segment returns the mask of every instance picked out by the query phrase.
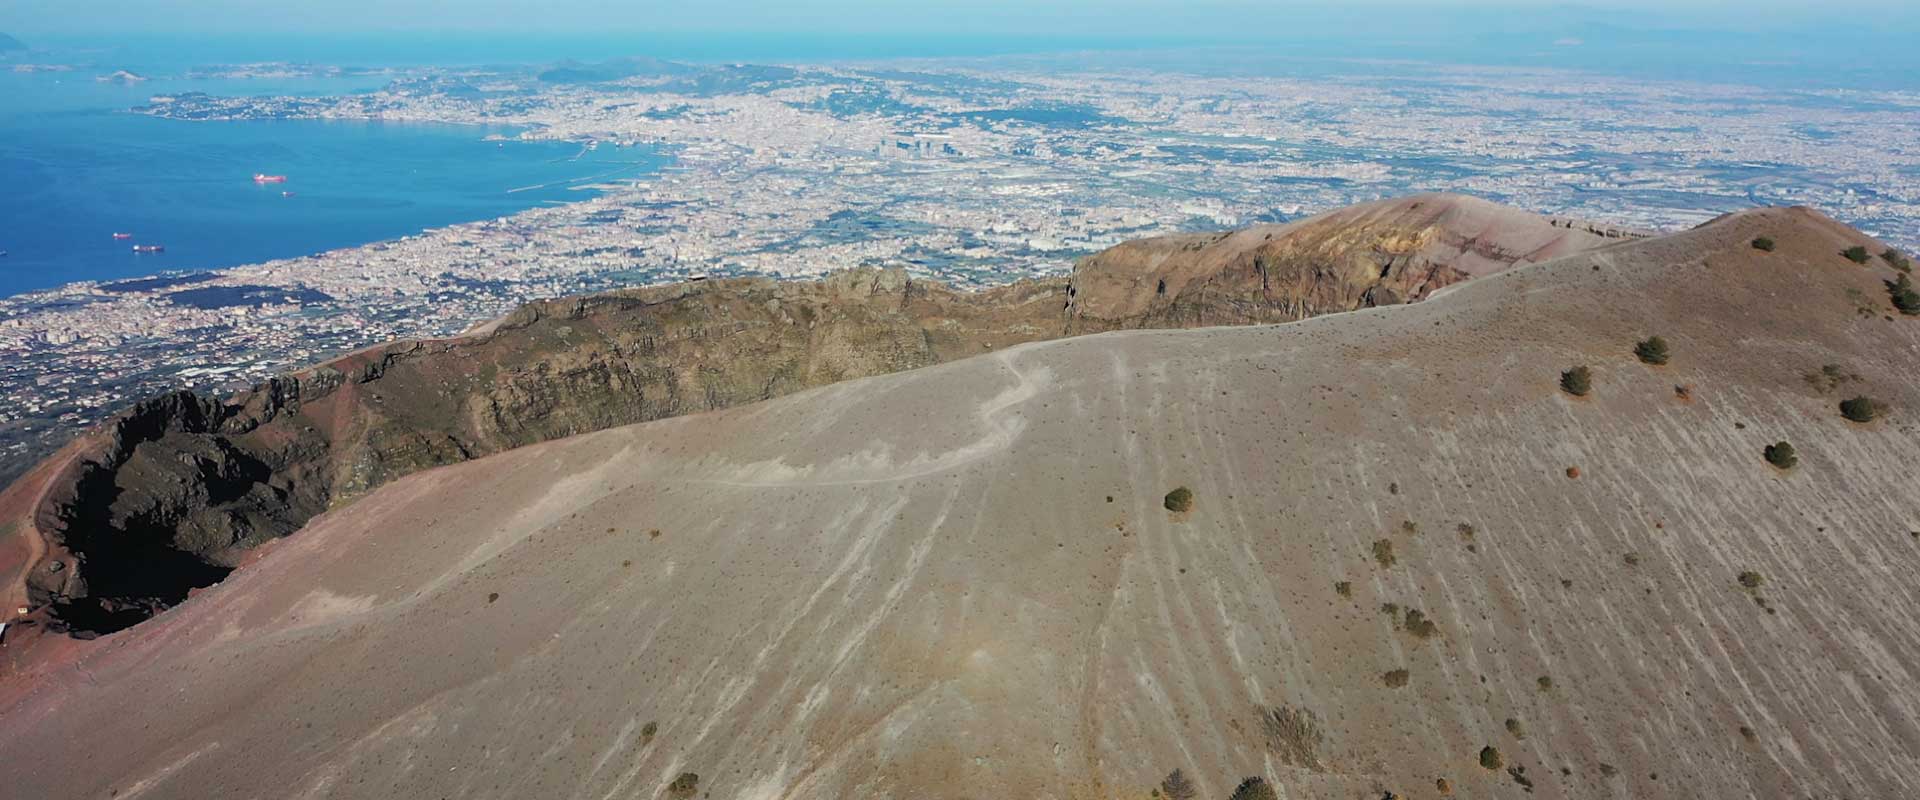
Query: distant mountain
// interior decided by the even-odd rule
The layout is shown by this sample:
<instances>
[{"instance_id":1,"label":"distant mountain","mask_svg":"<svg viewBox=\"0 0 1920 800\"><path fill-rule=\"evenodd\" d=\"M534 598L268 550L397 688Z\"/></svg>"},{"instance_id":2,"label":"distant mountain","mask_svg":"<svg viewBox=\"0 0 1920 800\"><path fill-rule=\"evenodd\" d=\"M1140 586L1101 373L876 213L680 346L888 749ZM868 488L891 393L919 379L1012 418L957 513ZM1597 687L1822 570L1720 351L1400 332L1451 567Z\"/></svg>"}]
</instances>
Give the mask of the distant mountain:
<instances>
[{"instance_id":1,"label":"distant mountain","mask_svg":"<svg viewBox=\"0 0 1920 800\"><path fill-rule=\"evenodd\" d=\"M22 42L16 38L4 33L0 33L0 52L19 51L26 50L27 46Z\"/></svg>"}]
</instances>

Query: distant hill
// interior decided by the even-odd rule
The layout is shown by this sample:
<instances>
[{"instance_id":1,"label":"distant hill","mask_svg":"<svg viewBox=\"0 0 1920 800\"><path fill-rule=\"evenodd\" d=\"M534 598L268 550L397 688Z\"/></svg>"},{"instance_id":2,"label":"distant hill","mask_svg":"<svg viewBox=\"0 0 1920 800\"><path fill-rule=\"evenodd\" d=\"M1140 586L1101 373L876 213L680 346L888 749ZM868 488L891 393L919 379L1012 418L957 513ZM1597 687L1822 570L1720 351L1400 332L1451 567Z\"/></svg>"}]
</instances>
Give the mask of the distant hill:
<instances>
[{"instance_id":1,"label":"distant hill","mask_svg":"<svg viewBox=\"0 0 1920 800\"><path fill-rule=\"evenodd\" d=\"M774 798L1421 798L1920 798L1920 519L1912 473L1920 448L1920 325L1888 302L1899 259L1843 257L1879 243L1810 209L1775 207L1484 274L1414 302L1277 325L1119 331L1017 345L975 338L970 357L732 408L561 438L398 479L254 553L225 580L136 628L89 642L9 627L0 669L0 782L17 798L413 797ZM447 395L439 417L488 417L455 370L521 372L513 391L557 400L615 378L619 395L644 403L668 378L615 367L625 352L709 351L683 392L731 391L727 362L742 337L787 337L797 376L817 353L918 354L982 312L933 319L917 287L864 274L790 295L742 293L720 306L675 300L705 285L535 306L492 334L573 353L545 364L501 367L506 349L469 345L341 363L330 392L400 403L406 382ZM163 487L179 476L260 470L216 439L122 427L123 472ZM299 426L344 429L367 421L338 400L291 408L291 390L273 399L296 418L239 443L300 451ZM839 309L876 319L910 307L918 335L859 336ZM94 502L151 527L169 519L132 490ZM1059 313L1063 297L1027 286L995 297ZM658 324L608 339L619 303ZM1427 251L1514 252L1512 245L1469 236ZM1885 413L1853 422L1839 407L1856 394L1875 398ZM75 559L58 551L35 572L66 578ZM1241 278L1211 280L1172 269L1235 298ZM384 432L395 452L442 445Z\"/></svg>"},{"instance_id":2,"label":"distant hill","mask_svg":"<svg viewBox=\"0 0 1920 800\"><path fill-rule=\"evenodd\" d=\"M0 33L0 52L27 50L27 46L18 39L4 33Z\"/></svg>"}]
</instances>

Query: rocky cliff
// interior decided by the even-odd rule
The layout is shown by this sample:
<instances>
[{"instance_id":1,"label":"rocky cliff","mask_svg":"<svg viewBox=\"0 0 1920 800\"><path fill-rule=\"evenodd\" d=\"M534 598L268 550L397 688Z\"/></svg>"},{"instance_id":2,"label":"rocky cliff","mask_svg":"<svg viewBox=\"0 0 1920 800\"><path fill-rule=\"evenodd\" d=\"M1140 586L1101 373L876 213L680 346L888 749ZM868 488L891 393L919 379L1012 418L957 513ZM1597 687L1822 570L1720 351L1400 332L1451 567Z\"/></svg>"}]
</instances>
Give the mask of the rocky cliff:
<instances>
[{"instance_id":1,"label":"rocky cliff","mask_svg":"<svg viewBox=\"0 0 1920 800\"><path fill-rule=\"evenodd\" d=\"M1180 327L1277 321L1421 299L1443 286L1510 267L1609 243L1608 237L1472 198L1426 195L1359 206L1295 223L1216 235L1170 237L1125 244L1083 261L1069 278L1023 282L970 294L893 271L853 270L810 283L751 279L707 281L537 302L460 338L396 343L362 350L223 399L177 394L148 400L112 420L0 496L0 516L11 505L29 509L9 542L14 575L4 585L23 590L31 620L86 636L125 628L220 579L254 548L403 475L555 438L753 402L839 381L924 367L1016 344L1119 328Z\"/></svg>"}]
</instances>

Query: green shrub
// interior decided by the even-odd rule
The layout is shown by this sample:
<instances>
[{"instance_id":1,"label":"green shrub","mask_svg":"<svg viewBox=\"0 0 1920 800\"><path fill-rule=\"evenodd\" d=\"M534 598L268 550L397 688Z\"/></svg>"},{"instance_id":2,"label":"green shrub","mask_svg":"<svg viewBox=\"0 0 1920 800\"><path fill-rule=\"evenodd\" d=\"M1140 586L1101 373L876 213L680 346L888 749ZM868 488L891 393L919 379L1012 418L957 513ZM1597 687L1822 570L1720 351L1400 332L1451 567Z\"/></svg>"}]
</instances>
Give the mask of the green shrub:
<instances>
[{"instance_id":1,"label":"green shrub","mask_svg":"<svg viewBox=\"0 0 1920 800\"><path fill-rule=\"evenodd\" d=\"M1764 456L1767 462L1780 469L1785 470L1794 468L1797 464L1797 454L1794 446L1784 440L1768 446L1764 450Z\"/></svg>"},{"instance_id":2,"label":"green shrub","mask_svg":"<svg viewBox=\"0 0 1920 800\"><path fill-rule=\"evenodd\" d=\"M1751 245L1755 249L1767 252L1772 252L1775 248L1775 242L1770 238L1762 236L1752 240Z\"/></svg>"},{"instance_id":3,"label":"green shrub","mask_svg":"<svg viewBox=\"0 0 1920 800\"><path fill-rule=\"evenodd\" d=\"M1560 386L1562 390L1573 396L1587 396L1591 390L1591 371L1586 365L1572 367L1561 374Z\"/></svg>"},{"instance_id":4,"label":"green shrub","mask_svg":"<svg viewBox=\"0 0 1920 800\"><path fill-rule=\"evenodd\" d=\"M1437 632L1437 625L1430 620L1421 610L1408 608L1405 615L1404 626L1407 631L1419 638L1425 639L1434 636Z\"/></svg>"},{"instance_id":5,"label":"green shrub","mask_svg":"<svg viewBox=\"0 0 1920 800\"><path fill-rule=\"evenodd\" d=\"M1667 342L1661 336L1654 336L1638 343L1634 350L1636 357L1644 363L1652 365L1664 365L1669 362L1670 356Z\"/></svg>"},{"instance_id":6,"label":"green shrub","mask_svg":"<svg viewBox=\"0 0 1920 800\"><path fill-rule=\"evenodd\" d=\"M1390 688L1400 688L1406 686L1410 679L1410 672L1405 669L1394 669L1383 674L1383 683Z\"/></svg>"},{"instance_id":7,"label":"green shrub","mask_svg":"<svg viewBox=\"0 0 1920 800\"><path fill-rule=\"evenodd\" d=\"M1848 248L1841 253L1845 258L1858 264L1866 264L1870 257L1868 250L1863 246L1856 245Z\"/></svg>"},{"instance_id":8,"label":"green shrub","mask_svg":"<svg viewBox=\"0 0 1920 800\"><path fill-rule=\"evenodd\" d=\"M1862 423L1870 422L1883 413L1883 408L1876 400L1863 396L1858 396L1842 402L1839 406L1842 416L1851 421Z\"/></svg>"},{"instance_id":9,"label":"green shrub","mask_svg":"<svg viewBox=\"0 0 1920 800\"><path fill-rule=\"evenodd\" d=\"M1896 269L1908 273L1911 269L1911 265L1903 254L1893 248L1889 248L1881 254L1881 258Z\"/></svg>"},{"instance_id":10,"label":"green shrub","mask_svg":"<svg viewBox=\"0 0 1920 800\"><path fill-rule=\"evenodd\" d=\"M1375 558L1382 568L1391 568L1397 560L1394 551L1393 541L1386 539L1380 539L1373 544L1372 551Z\"/></svg>"},{"instance_id":11,"label":"green shrub","mask_svg":"<svg viewBox=\"0 0 1920 800\"><path fill-rule=\"evenodd\" d=\"M1352 598L1352 584L1347 581L1341 581L1335 583L1335 591L1343 597Z\"/></svg>"},{"instance_id":12,"label":"green shrub","mask_svg":"<svg viewBox=\"0 0 1920 800\"><path fill-rule=\"evenodd\" d=\"M1508 718L1505 722L1505 726L1508 732L1517 739L1525 739L1525 732L1524 725L1516 718Z\"/></svg>"},{"instance_id":13,"label":"green shrub","mask_svg":"<svg viewBox=\"0 0 1920 800\"><path fill-rule=\"evenodd\" d=\"M1163 781L1160 787L1161 795L1172 800L1194 800L1198 794L1197 788L1184 774L1181 770L1175 768Z\"/></svg>"},{"instance_id":14,"label":"green shrub","mask_svg":"<svg viewBox=\"0 0 1920 800\"><path fill-rule=\"evenodd\" d=\"M1890 296L1894 306L1904 315L1920 315L1920 293L1916 292L1909 277L1904 274L1899 276L1897 280L1887 283Z\"/></svg>"},{"instance_id":15,"label":"green shrub","mask_svg":"<svg viewBox=\"0 0 1920 800\"><path fill-rule=\"evenodd\" d=\"M1163 502L1165 508L1171 512L1182 513L1190 511L1193 506L1193 494L1187 487L1182 486L1173 490L1166 495Z\"/></svg>"},{"instance_id":16,"label":"green shrub","mask_svg":"<svg viewBox=\"0 0 1920 800\"><path fill-rule=\"evenodd\" d=\"M1260 777L1248 777L1235 790L1231 796L1231 800L1277 800L1277 796L1273 788Z\"/></svg>"},{"instance_id":17,"label":"green shrub","mask_svg":"<svg viewBox=\"0 0 1920 800\"><path fill-rule=\"evenodd\" d=\"M1497 748L1489 745L1480 750L1479 763L1488 770L1498 770L1503 766L1504 760Z\"/></svg>"},{"instance_id":18,"label":"green shrub","mask_svg":"<svg viewBox=\"0 0 1920 800\"><path fill-rule=\"evenodd\" d=\"M683 772L669 784L666 791L669 796L681 800L694 797L698 792L698 786L699 776L692 772Z\"/></svg>"},{"instance_id":19,"label":"green shrub","mask_svg":"<svg viewBox=\"0 0 1920 800\"><path fill-rule=\"evenodd\" d=\"M1758 573L1754 571L1743 571L1738 576L1738 581L1741 586L1748 589L1756 589L1762 585L1764 581L1763 577Z\"/></svg>"}]
</instances>

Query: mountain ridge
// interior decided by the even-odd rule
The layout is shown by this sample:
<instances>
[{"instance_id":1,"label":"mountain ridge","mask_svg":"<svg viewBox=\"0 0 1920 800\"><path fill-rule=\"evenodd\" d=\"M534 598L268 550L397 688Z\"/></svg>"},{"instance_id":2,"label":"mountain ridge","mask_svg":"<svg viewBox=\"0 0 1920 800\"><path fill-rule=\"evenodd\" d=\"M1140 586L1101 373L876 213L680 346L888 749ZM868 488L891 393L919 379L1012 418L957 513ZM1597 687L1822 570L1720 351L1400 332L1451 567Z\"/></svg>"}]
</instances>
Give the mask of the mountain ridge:
<instances>
[{"instance_id":1,"label":"mountain ridge","mask_svg":"<svg viewBox=\"0 0 1920 800\"><path fill-rule=\"evenodd\" d=\"M1807 209L1768 209L1468 281L1428 301L1270 325L1109 332L1012 346L931 367L816 386L769 401L548 441L401 478L253 553L254 563L151 622L100 640L49 639L62 653L0 688L0 762L32 794L435 796L442 794L795 797L1148 796L1177 770L1201 797L1221 797L1254 776L1293 796L1651 797L1912 795L1920 772L1920 634L1913 631L1920 524L1906 473L1914 453L1920 332L1877 297L1868 316L1858 300L1894 273L1839 256L1868 239ZM1853 393L1880 398L1891 414L1866 424L1843 420L1835 405ZM1669 364L1641 364L1632 348L1652 334L1672 343ZM1792 470L1767 464L1762 447L1786 439L1801 450ZM1561 371L1591 365L1587 396L1562 391ZM1840 364L1840 388L1801 379ZM1192 506L1169 511L1163 496L1184 486Z\"/></svg>"},{"instance_id":2,"label":"mountain ridge","mask_svg":"<svg viewBox=\"0 0 1920 800\"><path fill-rule=\"evenodd\" d=\"M1365 204L1259 234L1262 252L1284 255L1256 262L1205 244L1157 257L1151 267L1206 278L1168 291L1127 275L1150 267L1116 256L1127 244L1083 261L1068 278L1024 281L971 294L890 271L843 272L813 283L744 279L704 281L534 302L463 337L378 344L223 399L177 393L136 404L57 457L67 464L16 527L16 535L40 536L40 545L0 542L0 600L30 607L47 624L92 636L135 624L223 576L255 546L296 530L312 517L405 474L557 437L751 402L842 379L916 368L1022 342L1124 327L1181 327L1279 321L1420 297L1388 287L1416 280L1445 284L1545 249L1561 252L1607 244L1608 238L1460 195L1423 195Z\"/></svg>"}]
</instances>

